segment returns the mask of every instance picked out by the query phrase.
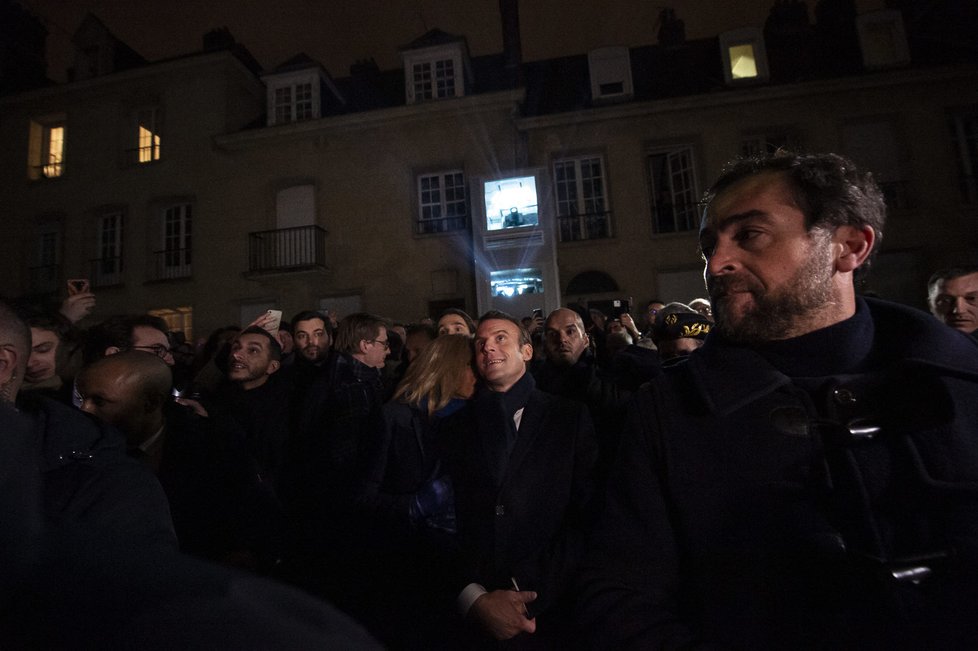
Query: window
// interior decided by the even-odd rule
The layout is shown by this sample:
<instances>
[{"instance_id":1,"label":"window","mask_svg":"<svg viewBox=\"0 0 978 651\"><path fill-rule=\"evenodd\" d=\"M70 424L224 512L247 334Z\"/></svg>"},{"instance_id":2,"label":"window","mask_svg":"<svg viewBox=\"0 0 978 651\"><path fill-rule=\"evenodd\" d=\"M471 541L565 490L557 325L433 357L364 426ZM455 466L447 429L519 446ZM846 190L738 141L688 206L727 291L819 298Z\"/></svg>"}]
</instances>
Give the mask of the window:
<instances>
[{"instance_id":1,"label":"window","mask_svg":"<svg viewBox=\"0 0 978 651\"><path fill-rule=\"evenodd\" d=\"M273 92L274 102L274 124L282 124L312 119L317 117L314 104L313 83L297 83L274 88Z\"/></svg>"},{"instance_id":2,"label":"window","mask_svg":"<svg viewBox=\"0 0 978 651\"><path fill-rule=\"evenodd\" d=\"M102 215L98 218L97 227L96 258L93 262L92 284L96 287L100 287L121 284L122 260L123 216L121 212L114 211Z\"/></svg>"},{"instance_id":3,"label":"window","mask_svg":"<svg viewBox=\"0 0 978 651\"><path fill-rule=\"evenodd\" d=\"M610 237L610 215L607 208L602 160L598 157L588 157L555 161L554 174L556 195L558 230L560 241L572 241L605 238Z\"/></svg>"},{"instance_id":4,"label":"window","mask_svg":"<svg viewBox=\"0 0 978 651\"><path fill-rule=\"evenodd\" d=\"M46 293L60 290L61 234L60 224L50 223L38 227L36 232L29 271L29 285L31 293Z\"/></svg>"},{"instance_id":5,"label":"window","mask_svg":"<svg viewBox=\"0 0 978 651\"><path fill-rule=\"evenodd\" d=\"M417 234L425 234L464 230L468 225L468 204L464 174L460 171L450 171L436 174L418 176L419 218L417 226Z\"/></svg>"},{"instance_id":6,"label":"window","mask_svg":"<svg viewBox=\"0 0 978 651\"><path fill-rule=\"evenodd\" d=\"M746 81L764 81L768 79L768 68L763 37L760 31L756 28L745 28L726 32L720 35L719 39L724 66L724 73L727 84L742 83Z\"/></svg>"},{"instance_id":7,"label":"window","mask_svg":"<svg viewBox=\"0 0 978 651\"><path fill-rule=\"evenodd\" d=\"M949 123L958 171L959 192L963 202L970 204L978 204L978 105L966 111L950 116Z\"/></svg>"},{"instance_id":8,"label":"window","mask_svg":"<svg viewBox=\"0 0 978 651\"><path fill-rule=\"evenodd\" d=\"M520 269L504 270L491 272L490 276L491 296L510 298L530 294L542 294L544 290L543 276L539 268L521 268Z\"/></svg>"},{"instance_id":9,"label":"window","mask_svg":"<svg viewBox=\"0 0 978 651\"><path fill-rule=\"evenodd\" d=\"M450 59L432 61L430 62L416 63L413 67L413 77L414 97L415 101L419 101L431 99L440 99L455 96L455 69L454 62Z\"/></svg>"},{"instance_id":10,"label":"window","mask_svg":"<svg viewBox=\"0 0 978 651\"><path fill-rule=\"evenodd\" d=\"M192 204L182 203L165 208L163 212L163 231L162 236L163 250L154 253L156 270L155 279L185 278L192 275Z\"/></svg>"},{"instance_id":11,"label":"window","mask_svg":"<svg viewBox=\"0 0 978 651\"><path fill-rule=\"evenodd\" d=\"M64 172L64 161L66 130L64 119L56 119L32 121L30 127L29 141L30 153L29 158L30 162L29 175L30 179L53 178L62 176Z\"/></svg>"},{"instance_id":12,"label":"window","mask_svg":"<svg viewBox=\"0 0 978 651\"><path fill-rule=\"evenodd\" d=\"M650 154L648 159L653 220L653 233L660 234L692 230L698 227L698 206L693 151L689 146Z\"/></svg>"},{"instance_id":13,"label":"window","mask_svg":"<svg viewBox=\"0 0 978 651\"><path fill-rule=\"evenodd\" d=\"M142 164L160 160L160 147L161 141L159 129L159 111L155 106L138 110L135 115L135 147L129 161Z\"/></svg>"},{"instance_id":14,"label":"window","mask_svg":"<svg viewBox=\"0 0 978 651\"><path fill-rule=\"evenodd\" d=\"M193 311L192 307L186 306L172 308L162 308L149 310L148 314L158 317L164 320L170 333L182 332L185 342L193 343Z\"/></svg>"},{"instance_id":15,"label":"window","mask_svg":"<svg viewBox=\"0 0 978 651\"><path fill-rule=\"evenodd\" d=\"M876 69L906 64L910 62L909 51L901 13L899 10L881 10L858 16L856 20L864 66L868 69Z\"/></svg>"},{"instance_id":16,"label":"window","mask_svg":"<svg viewBox=\"0 0 978 651\"><path fill-rule=\"evenodd\" d=\"M487 181L483 183L487 232L513 228L534 227L539 225L539 209L536 176L521 176Z\"/></svg>"},{"instance_id":17,"label":"window","mask_svg":"<svg viewBox=\"0 0 978 651\"><path fill-rule=\"evenodd\" d=\"M633 95L633 86L631 70L629 49L625 47L607 47L589 51L588 58L592 100L627 99Z\"/></svg>"}]
</instances>

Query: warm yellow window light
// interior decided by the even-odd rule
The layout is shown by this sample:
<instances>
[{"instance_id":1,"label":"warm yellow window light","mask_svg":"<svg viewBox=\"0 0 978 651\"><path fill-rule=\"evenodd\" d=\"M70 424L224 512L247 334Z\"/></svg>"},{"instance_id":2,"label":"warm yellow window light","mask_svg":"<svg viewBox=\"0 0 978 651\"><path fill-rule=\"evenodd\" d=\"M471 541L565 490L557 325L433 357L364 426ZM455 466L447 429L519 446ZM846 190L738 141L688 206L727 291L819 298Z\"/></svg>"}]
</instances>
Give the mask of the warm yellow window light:
<instances>
[{"instance_id":1,"label":"warm yellow window light","mask_svg":"<svg viewBox=\"0 0 978 651\"><path fill-rule=\"evenodd\" d=\"M139 126L138 141L139 139L138 148L139 162L142 163L160 159L160 136L141 125Z\"/></svg>"},{"instance_id":2,"label":"warm yellow window light","mask_svg":"<svg viewBox=\"0 0 978 651\"><path fill-rule=\"evenodd\" d=\"M753 78L758 76L758 72L754 52L754 46L751 44L734 45L729 48L731 75L732 79L738 79Z\"/></svg>"},{"instance_id":3,"label":"warm yellow window light","mask_svg":"<svg viewBox=\"0 0 978 651\"><path fill-rule=\"evenodd\" d=\"M61 165L63 160L64 138L64 127L50 127L48 131L48 143L46 155L46 163L44 166L44 174L48 177L60 176L62 171Z\"/></svg>"}]
</instances>

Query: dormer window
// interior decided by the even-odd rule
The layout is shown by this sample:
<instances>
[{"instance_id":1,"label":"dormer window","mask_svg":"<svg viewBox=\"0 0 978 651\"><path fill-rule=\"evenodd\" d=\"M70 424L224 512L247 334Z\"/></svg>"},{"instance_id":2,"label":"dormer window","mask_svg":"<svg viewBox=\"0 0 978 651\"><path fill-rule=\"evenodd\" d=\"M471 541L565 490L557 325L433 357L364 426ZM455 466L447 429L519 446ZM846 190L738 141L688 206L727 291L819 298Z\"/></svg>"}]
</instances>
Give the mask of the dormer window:
<instances>
[{"instance_id":1,"label":"dormer window","mask_svg":"<svg viewBox=\"0 0 978 651\"><path fill-rule=\"evenodd\" d=\"M300 54L280 66L275 71L261 76L267 87L267 103L268 125L271 126L322 118L325 112L343 105L344 100L326 72L320 65L305 55Z\"/></svg>"},{"instance_id":2,"label":"dormer window","mask_svg":"<svg viewBox=\"0 0 978 651\"><path fill-rule=\"evenodd\" d=\"M464 96L468 69L467 57L464 40L434 30L400 51L404 65L406 100L409 104Z\"/></svg>"},{"instance_id":3,"label":"dormer window","mask_svg":"<svg viewBox=\"0 0 978 651\"><path fill-rule=\"evenodd\" d=\"M633 87L629 51L627 47L606 47L590 51L588 57L592 99L596 101L605 101L623 99L627 99L633 96Z\"/></svg>"},{"instance_id":4,"label":"dormer window","mask_svg":"<svg viewBox=\"0 0 978 651\"><path fill-rule=\"evenodd\" d=\"M769 76L765 45L761 31L756 28L751 27L726 32L720 35L719 39L724 68L725 81L729 84L739 84L767 80Z\"/></svg>"},{"instance_id":5,"label":"dormer window","mask_svg":"<svg viewBox=\"0 0 978 651\"><path fill-rule=\"evenodd\" d=\"M868 69L875 69L903 65L911 62L901 12L897 10L882 10L862 15L857 18L857 25L864 66Z\"/></svg>"}]
</instances>

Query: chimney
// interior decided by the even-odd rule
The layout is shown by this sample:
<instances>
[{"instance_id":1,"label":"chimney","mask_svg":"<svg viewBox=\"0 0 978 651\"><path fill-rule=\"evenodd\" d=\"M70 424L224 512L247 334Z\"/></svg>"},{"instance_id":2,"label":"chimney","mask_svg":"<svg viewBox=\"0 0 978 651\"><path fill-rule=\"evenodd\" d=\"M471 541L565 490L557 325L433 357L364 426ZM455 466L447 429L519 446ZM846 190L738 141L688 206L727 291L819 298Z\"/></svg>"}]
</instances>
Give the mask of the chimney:
<instances>
[{"instance_id":1,"label":"chimney","mask_svg":"<svg viewBox=\"0 0 978 651\"><path fill-rule=\"evenodd\" d=\"M502 24L503 52L506 71L510 73L517 84L522 82L521 68L522 58L519 17L519 9L518 0L499 0L499 4Z\"/></svg>"}]
</instances>

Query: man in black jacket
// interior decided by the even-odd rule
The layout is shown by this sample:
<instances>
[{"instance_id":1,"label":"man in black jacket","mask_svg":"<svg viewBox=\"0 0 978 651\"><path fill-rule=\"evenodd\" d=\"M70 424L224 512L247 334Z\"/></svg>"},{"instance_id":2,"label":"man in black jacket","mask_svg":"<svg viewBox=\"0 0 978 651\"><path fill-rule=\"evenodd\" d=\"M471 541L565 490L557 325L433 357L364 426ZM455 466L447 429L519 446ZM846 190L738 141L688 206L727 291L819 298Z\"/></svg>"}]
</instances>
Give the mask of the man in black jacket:
<instances>
[{"instance_id":1,"label":"man in black jacket","mask_svg":"<svg viewBox=\"0 0 978 651\"><path fill-rule=\"evenodd\" d=\"M601 526L596 529L593 554L581 574L581 616L596 648L641 649L716 646L726 648L975 648L978 630L972 611L978 590L978 346L912 309L856 297L853 279L882 235L884 199L872 179L839 155L782 155L736 163L710 190L699 237L716 324L703 346L637 395L630 408Z\"/></svg>"},{"instance_id":2,"label":"man in black jacket","mask_svg":"<svg viewBox=\"0 0 978 651\"><path fill-rule=\"evenodd\" d=\"M569 643L569 582L581 554L582 532L589 523L594 470L597 454L590 417L584 405L538 391L526 365L533 355L528 334L514 318L500 312L489 312L481 318L475 337L475 364L483 383L469 404L444 424L448 468L456 493L456 514L463 566L458 609L489 635L519 648L559 648Z\"/></svg>"}]
</instances>

